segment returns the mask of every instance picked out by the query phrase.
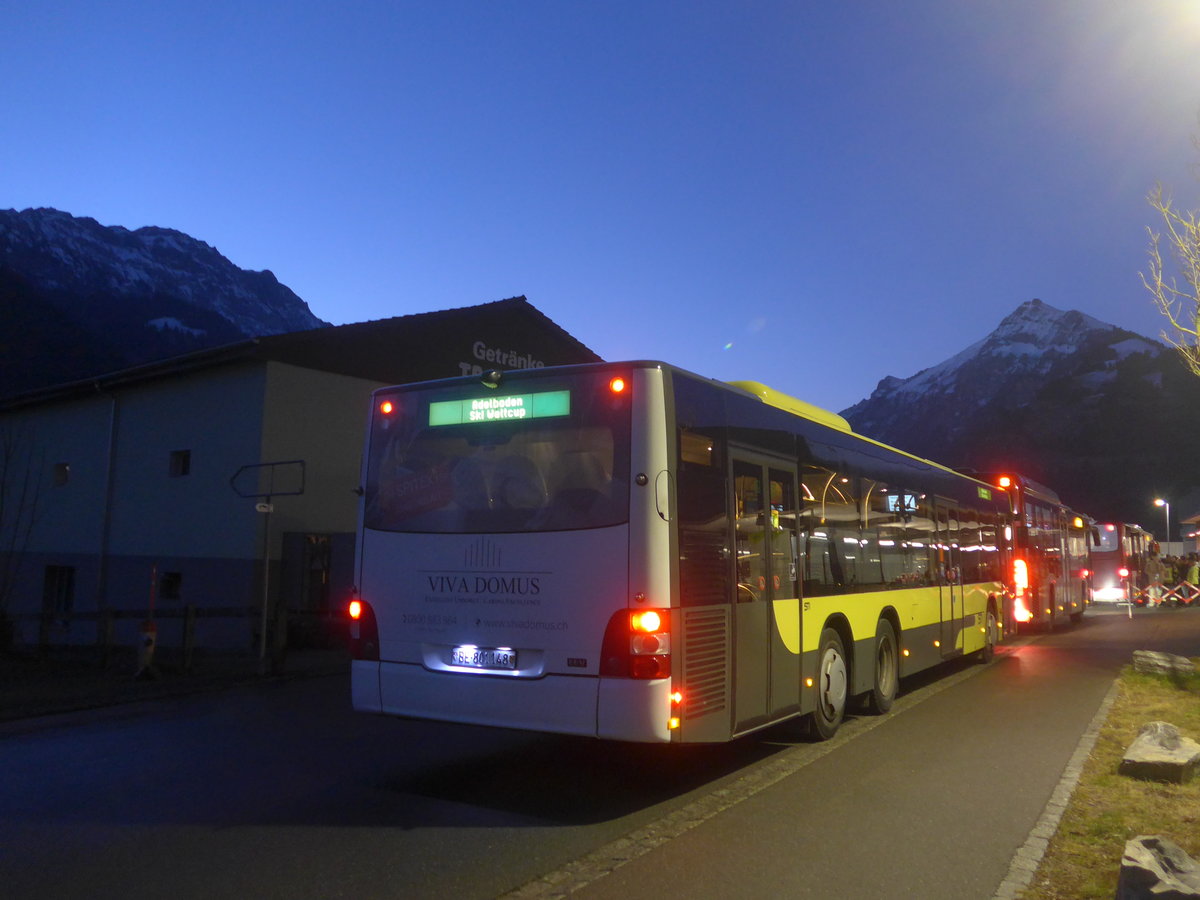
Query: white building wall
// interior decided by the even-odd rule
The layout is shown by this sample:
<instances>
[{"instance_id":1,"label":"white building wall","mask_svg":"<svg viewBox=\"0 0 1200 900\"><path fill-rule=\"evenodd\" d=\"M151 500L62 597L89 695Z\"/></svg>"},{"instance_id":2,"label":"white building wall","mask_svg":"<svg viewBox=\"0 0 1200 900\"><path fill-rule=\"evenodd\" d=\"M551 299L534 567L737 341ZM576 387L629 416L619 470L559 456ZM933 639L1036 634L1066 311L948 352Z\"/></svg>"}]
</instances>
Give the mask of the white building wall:
<instances>
[{"instance_id":1,"label":"white building wall","mask_svg":"<svg viewBox=\"0 0 1200 900\"><path fill-rule=\"evenodd\" d=\"M121 392L109 551L114 555L143 557L168 556L249 559L257 557L254 504L238 497L229 482L239 467L258 462L266 372L261 364L215 369L147 383ZM172 475L170 463L174 452L188 453L188 474Z\"/></svg>"}]
</instances>

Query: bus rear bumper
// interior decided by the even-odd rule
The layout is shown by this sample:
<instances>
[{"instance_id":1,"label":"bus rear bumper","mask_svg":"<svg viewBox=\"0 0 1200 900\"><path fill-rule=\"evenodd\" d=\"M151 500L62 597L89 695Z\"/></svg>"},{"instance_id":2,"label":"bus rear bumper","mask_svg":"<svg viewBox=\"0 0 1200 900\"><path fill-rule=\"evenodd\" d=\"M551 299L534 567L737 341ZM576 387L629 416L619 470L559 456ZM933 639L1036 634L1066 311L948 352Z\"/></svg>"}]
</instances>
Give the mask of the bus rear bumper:
<instances>
[{"instance_id":1,"label":"bus rear bumper","mask_svg":"<svg viewBox=\"0 0 1200 900\"><path fill-rule=\"evenodd\" d=\"M596 713L599 678L583 676L547 676L535 679L519 679L462 673L432 672L417 664L380 662L376 663L356 663L352 669L352 695L355 709L392 715L538 731L595 736L597 731ZM375 667L374 677L368 667Z\"/></svg>"},{"instance_id":2,"label":"bus rear bumper","mask_svg":"<svg viewBox=\"0 0 1200 900\"><path fill-rule=\"evenodd\" d=\"M518 679L461 673L432 672L419 665L369 661L353 661L351 668L352 706L362 712L595 737L611 740L639 742L671 742L671 732L668 723L670 682L668 678L649 681L589 676L547 676L535 679Z\"/></svg>"}]
</instances>

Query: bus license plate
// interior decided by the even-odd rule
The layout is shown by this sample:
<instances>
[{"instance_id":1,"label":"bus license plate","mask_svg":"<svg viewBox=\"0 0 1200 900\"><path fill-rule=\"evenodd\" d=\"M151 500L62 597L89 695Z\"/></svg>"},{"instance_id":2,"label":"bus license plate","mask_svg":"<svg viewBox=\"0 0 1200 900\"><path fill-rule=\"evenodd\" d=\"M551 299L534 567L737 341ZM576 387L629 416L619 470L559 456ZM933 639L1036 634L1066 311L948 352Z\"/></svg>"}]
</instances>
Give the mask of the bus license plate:
<instances>
[{"instance_id":1,"label":"bus license plate","mask_svg":"<svg viewBox=\"0 0 1200 900\"><path fill-rule=\"evenodd\" d=\"M489 669L512 670L516 668L517 655L515 651L507 649L480 648L471 646L462 646L451 649L451 662L455 665L481 669Z\"/></svg>"}]
</instances>

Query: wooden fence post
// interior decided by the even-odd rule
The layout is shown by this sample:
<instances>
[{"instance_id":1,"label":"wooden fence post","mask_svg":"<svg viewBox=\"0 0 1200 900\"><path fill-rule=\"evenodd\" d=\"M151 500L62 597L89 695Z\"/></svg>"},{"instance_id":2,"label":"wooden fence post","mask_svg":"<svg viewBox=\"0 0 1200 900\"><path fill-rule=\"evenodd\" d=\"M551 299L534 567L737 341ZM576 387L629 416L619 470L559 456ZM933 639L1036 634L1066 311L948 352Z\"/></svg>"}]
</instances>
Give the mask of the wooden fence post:
<instances>
[{"instance_id":1,"label":"wooden fence post","mask_svg":"<svg viewBox=\"0 0 1200 900\"><path fill-rule=\"evenodd\" d=\"M112 608L101 610L97 625L97 641L100 647L101 667L107 669L111 662L115 630L115 619Z\"/></svg>"}]
</instances>

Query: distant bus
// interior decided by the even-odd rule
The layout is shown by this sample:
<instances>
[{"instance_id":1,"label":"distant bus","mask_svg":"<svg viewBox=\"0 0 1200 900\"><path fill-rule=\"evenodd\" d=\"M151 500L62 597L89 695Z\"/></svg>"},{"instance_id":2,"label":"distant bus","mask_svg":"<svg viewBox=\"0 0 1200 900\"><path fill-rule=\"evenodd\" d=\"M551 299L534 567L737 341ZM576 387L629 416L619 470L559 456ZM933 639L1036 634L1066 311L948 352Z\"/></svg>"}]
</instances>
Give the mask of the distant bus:
<instances>
[{"instance_id":1,"label":"distant bus","mask_svg":"<svg viewBox=\"0 0 1200 900\"><path fill-rule=\"evenodd\" d=\"M1145 586L1145 566L1154 538L1140 526L1130 524L1109 522L1097 524L1098 543L1092 552L1092 598L1098 602L1115 602L1138 601Z\"/></svg>"},{"instance_id":2,"label":"distant bus","mask_svg":"<svg viewBox=\"0 0 1200 900\"><path fill-rule=\"evenodd\" d=\"M1016 473L993 475L995 485L1007 491L1012 503L1011 543L1013 547L1007 577L1010 599L1008 626L1010 630L1024 626L1040 626L1053 629L1066 620L1079 622L1090 602L1090 553L1092 540L1089 519L1067 508L1052 489Z\"/></svg>"},{"instance_id":3,"label":"distant bus","mask_svg":"<svg viewBox=\"0 0 1200 900\"><path fill-rule=\"evenodd\" d=\"M358 711L640 742L720 742L793 717L809 716L819 737L832 737L852 701L883 713L897 696L899 678L966 654L989 658L1001 635L1003 530L1010 500L996 487L855 434L844 419L753 382L719 383L658 362L625 362L501 372L384 389L374 394L365 458L353 639L352 701Z\"/></svg>"}]
</instances>

